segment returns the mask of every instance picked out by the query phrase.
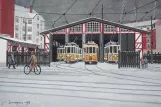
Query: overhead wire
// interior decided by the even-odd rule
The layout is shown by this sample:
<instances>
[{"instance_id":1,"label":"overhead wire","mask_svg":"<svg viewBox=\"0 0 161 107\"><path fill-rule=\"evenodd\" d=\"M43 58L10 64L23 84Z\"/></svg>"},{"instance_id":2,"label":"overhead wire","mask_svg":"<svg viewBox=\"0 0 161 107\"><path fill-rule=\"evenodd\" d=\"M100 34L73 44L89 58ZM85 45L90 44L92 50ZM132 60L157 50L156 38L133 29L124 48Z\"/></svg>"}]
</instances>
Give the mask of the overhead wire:
<instances>
[{"instance_id":1,"label":"overhead wire","mask_svg":"<svg viewBox=\"0 0 161 107\"><path fill-rule=\"evenodd\" d=\"M41 12L35 13L37 12L32 12L32 13L40 15L45 14L59 15L63 15L62 13L52 12ZM67 12L65 15L90 15L86 13L69 13L67 14ZM105 12L102 14L121 14L123 13L115 12ZM28 11L16 10L14 11L17 11L29 13ZM147 12L138 12L136 13L144 14ZM101 14L103 13L93 13L93 15ZM128 14L134 14L132 13L125 13ZM2 9L0 9L0 10L4 10Z\"/></svg>"},{"instance_id":2,"label":"overhead wire","mask_svg":"<svg viewBox=\"0 0 161 107\"><path fill-rule=\"evenodd\" d=\"M131 10L127 12L124 13L127 14L139 9L149 5L157 1L158 0L155 0L146 4L136 8L136 9Z\"/></svg>"},{"instance_id":3,"label":"overhead wire","mask_svg":"<svg viewBox=\"0 0 161 107\"><path fill-rule=\"evenodd\" d=\"M149 11L148 10L145 14L140 20L143 20L147 14L148 14L158 8L161 7L161 5L158 5L158 6L154 8Z\"/></svg>"},{"instance_id":4,"label":"overhead wire","mask_svg":"<svg viewBox=\"0 0 161 107\"><path fill-rule=\"evenodd\" d=\"M93 9L91 13L89 14L92 14L98 5L101 1L102 0L99 0L96 5Z\"/></svg>"},{"instance_id":5,"label":"overhead wire","mask_svg":"<svg viewBox=\"0 0 161 107\"><path fill-rule=\"evenodd\" d=\"M101 1L102 0L99 0L95 6L89 14L91 19L92 15L92 14ZM92 24L91 26L91 42L93 38L93 33Z\"/></svg>"},{"instance_id":6,"label":"overhead wire","mask_svg":"<svg viewBox=\"0 0 161 107\"><path fill-rule=\"evenodd\" d=\"M61 17L67 13L78 0L75 0L73 4L72 2L72 5L66 10L64 14L63 14L56 20L55 20L53 25L51 26L55 26L54 25Z\"/></svg>"}]
</instances>

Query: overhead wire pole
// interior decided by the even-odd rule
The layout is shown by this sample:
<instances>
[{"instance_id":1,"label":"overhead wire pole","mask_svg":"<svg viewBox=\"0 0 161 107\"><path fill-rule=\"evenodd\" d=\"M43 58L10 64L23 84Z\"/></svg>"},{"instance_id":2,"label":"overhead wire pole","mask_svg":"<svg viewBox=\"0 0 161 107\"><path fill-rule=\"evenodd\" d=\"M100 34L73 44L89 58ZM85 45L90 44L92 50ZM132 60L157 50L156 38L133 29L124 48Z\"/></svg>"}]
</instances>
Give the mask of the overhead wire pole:
<instances>
[{"instance_id":1,"label":"overhead wire pole","mask_svg":"<svg viewBox=\"0 0 161 107\"><path fill-rule=\"evenodd\" d=\"M152 23L153 17L151 15L151 65L153 62L153 43L152 39L153 35L152 31L153 29L153 21Z\"/></svg>"},{"instance_id":2,"label":"overhead wire pole","mask_svg":"<svg viewBox=\"0 0 161 107\"><path fill-rule=\"evenodd\" d=\"M127 3L127 0L123 0L122 11L121 12L122 13L120 17L120 23L122 23L123 20L123 18L125 15L124 15L124 10L125 10L126 4ZM121 43L122 39L121 39L121 32L119 32L119 44L120 44L120 51L122 50L121 45L122 42ZM124 16L123 15L124 15Z\"/></svg>"},{"instance_id":3,"label":"overhead wire pole","mask_svg":"<svg viewBox=\"0 0 161 107\"><path fill-rule=\"evenodd\" d=\"M104 33L103 35L104 31L104 29L103 31L104 27L103 24L104 26L103 21L103 3L102 5L102 26L101 24L102 28L100 38L100 62L103 63L104 61Z\"/></svg>"},{"instance_id":4,"label":"overhead wire pole","mask_svg":"<svg viewBox=\"0 0 161 107\"><path fill-rule=\"evenodd\" d=\"M156 10L155 10L157 2L157 0L154 2L154 6L153 10L154 8L153 19L154 19L156 14Z\"/></svg>"},{"instance_id":5,"label":"overhead wire pole","mask_svg":"<svg viewBox=\"0 0 161 107\"><path fill-rule=\"evenodd\" d=\"M137 14L138 12L136 0L134 2L135 10L136 8L135 13L135 22L137 22Z\"/></svg>"},{"instance_id":6,"label":"overhead wire pole","mask_svg":"<svg viewBox=\"0 0 161 107\"><path fill-rule=\"evenodd\" d=\"M63 16L67 13L78 0L74 0L76 1L66 10L64 14L61 15L58 19L53 22L56 22L52 25L53 27L55 23Z\"/></svg>"},{"instance_id":7,"label":"overhead wire pole","mask_svg":"<svg viewBox=\"0 0 161 107\"><path fill-rule=\"evenodd\" d=\"M121 13L122 13L120 17L120 23L122 23L123 18L125 15L124 16L124 11L126 6L127 0L123 0L122 8Z\"/></svg>"}]
</instances>

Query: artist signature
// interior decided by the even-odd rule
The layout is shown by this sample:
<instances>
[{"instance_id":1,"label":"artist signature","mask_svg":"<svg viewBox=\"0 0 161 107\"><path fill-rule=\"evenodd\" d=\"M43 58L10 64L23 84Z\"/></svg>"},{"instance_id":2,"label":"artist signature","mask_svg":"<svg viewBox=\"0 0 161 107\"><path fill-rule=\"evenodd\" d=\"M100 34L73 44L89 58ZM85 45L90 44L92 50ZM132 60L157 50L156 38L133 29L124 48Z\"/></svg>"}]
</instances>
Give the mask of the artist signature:
<instances>
[{"instance_id":1,"label":"artist signature","mask_svg":"<svg viewBox=\"0 0 161 107\"><path fill-rule=\"evenodd\" d=\"M0 101L1 106L8 104L17 106L21 105L28 106L30 103L30 101L13 101L7 100L9 101Z\"/></svg>"}]
</instances>

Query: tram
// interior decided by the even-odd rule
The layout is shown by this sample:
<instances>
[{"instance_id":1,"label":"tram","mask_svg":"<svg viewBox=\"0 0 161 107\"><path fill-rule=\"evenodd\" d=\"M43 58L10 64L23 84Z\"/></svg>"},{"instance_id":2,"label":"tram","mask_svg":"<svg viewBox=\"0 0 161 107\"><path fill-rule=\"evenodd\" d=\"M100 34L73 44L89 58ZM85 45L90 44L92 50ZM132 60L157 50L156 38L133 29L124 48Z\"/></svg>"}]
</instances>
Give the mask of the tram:
<instances>
[{"instance_id":1,"label":"tram","mask_svg":"<svg viewBox=\"0 0 161 107\"><path fill-rule=\"evenodd\" d=\"M110 63L111 62L118 63L118 51L120 48L120 44L119 46L117 42L109 41L111 42L106 43L104 49L104 59L105 61Z\"/></svg>"},{"instance_id":2,"label":"tram","mask_svg":"<svg viewBox=\"0 0 161 107\"><path fill-rule=\"evenodd\" d=\"M62 61L64 61L64 50L65 52L64 46L59 46L57 49L57 60Z\"/></svg>"},{"instance_id":3,"label":"tram","mask_svg":"<svg viewBox=\"0 0 161 107\"><path fill-rule=\"evenodd\" d=\"M79 61L79 49L80 49L78 45L76 43L72 42L68 43L66 43L64 47L65 49L65 56L64 60L66 63L75 62Z\"/></svg>"},{"instance_id":4,"label":"tram","mask_svg":"<svg viewBox=\"0 0 161 107\"><path fill-rule=\"evenodd\" d=\"M97 64L98 62L99 54L99 50L98 46L95 42L91 41L88 41L88 43L84 45L84 52L85 64L89 64L93 63Z\"/></svg>"}]
</instances>

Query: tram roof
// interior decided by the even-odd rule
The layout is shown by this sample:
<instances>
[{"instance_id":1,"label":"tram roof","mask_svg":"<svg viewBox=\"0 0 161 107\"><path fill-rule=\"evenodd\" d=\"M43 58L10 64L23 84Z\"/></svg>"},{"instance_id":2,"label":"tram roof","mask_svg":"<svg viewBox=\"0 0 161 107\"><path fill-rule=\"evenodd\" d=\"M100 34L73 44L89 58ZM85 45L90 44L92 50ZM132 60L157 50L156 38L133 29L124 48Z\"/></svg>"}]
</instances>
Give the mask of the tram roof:
<instances>
[{"instance_id":1,"label":"tram roof","mask_svg":"<svg viewBox=\"0 0 161 107\"><path fill-rule=\"evenodd\" d=\"M118 43L113 41L111 41L107 43L106 42L105 46L118 45Z\"/></svg>"},{"instance_id":2,"label":"tram roof","mask_svg":"<svg viewBox=\"0 0 161 107\"><path fill-rule=\"evenodd\" d=\"M79 46L74 42L68 42L70 43L66 43L65 46Z\"/></svg>"},{"instance_id":3,"label":"tram roof","mask_svg":"<svg viewBox=\"0 0 161 107\"><path fill-rule=\"evenodd\" d=\"M61 26L46 30L40 33L40 34L44 35L42 34L49 34L51 32L56 32L56 31L71 27L81 24L86 23L91 21L102 22L105 24L106 24L122 28L130 30L137 32L148 34L150 34L150 31L146 31L141 29L132 27L127 25L114 22L106 20L103 19L103 20L99 18L93 17L89 17L91 18L88 18L81 20L71 23L67 24Z\"/></svg>"}]
</instances>

